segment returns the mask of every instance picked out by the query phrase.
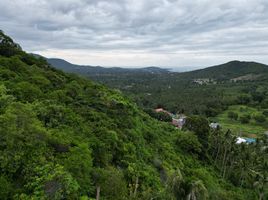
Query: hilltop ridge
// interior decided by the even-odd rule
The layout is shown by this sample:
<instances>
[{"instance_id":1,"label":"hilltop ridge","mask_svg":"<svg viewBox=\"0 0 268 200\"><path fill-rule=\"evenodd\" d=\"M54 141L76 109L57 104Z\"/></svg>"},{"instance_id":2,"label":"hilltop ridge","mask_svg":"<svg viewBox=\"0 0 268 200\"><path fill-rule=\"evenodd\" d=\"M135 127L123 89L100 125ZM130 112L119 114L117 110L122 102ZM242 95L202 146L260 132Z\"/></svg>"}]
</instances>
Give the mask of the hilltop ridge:
<instances>
[{"instance_id":1,"label":"hilltop ridge","mask_svg":"<svg viewBox=\"0 0 268 200\"><path fill-rule=\"evenodd\" d=\"M79 65L73 64L65 60L57 58L46 58L48 63L49 63L56 68L64 71L67 72L80 74L86 76L105 76L111 74L111 75L116 74L129 74L134 73L132 74L143 73L158 73L156 74L164 73L168 73L168 69L164 69L157 67L153 67L135 68L131 68L111 67L91 66L89 65Z\"/></svg>"},{"instance_id":2,"label":"hilltop ridge","mask_svg":"<svg viewBox=\"0 0 268 200\"><path fill-rule=\"evenodd\" d=\"M255 74L267 75L268 71L268 67L267 65L255 62L237 61L231 61L223 64L205 68L203 69L196 70L189 72L181 73L181 76L185 78L210 78L220 80L229 80L240 76L244 76L250 74Z\"/></svg>"}]
</instances>

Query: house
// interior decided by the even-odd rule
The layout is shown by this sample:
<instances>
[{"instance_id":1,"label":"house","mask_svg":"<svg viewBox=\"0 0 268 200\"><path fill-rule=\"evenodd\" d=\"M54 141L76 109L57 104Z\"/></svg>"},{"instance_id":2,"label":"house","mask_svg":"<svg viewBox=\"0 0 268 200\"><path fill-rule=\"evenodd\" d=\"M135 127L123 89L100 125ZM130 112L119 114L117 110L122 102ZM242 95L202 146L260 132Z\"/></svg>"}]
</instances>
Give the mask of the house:
<instances>
[{"instance_id":1,"label":"house","mask_svg":"<svg viewBox=\"0 0 268 200\"><path fill-rule=\"evenodd\" d=\"M245 139L248 144L255 143L256 141L256 139L254 138L245 138Z\"/></svg>"},{"instance_id":2,"label":"house","mask_svg":"<svg viewBox=\"0 0 268 200\"><path fill-rule=\"evenodd\" d=\"M210 124L209 126L211 127L209 128L216 129L220 128L220 124L218 123L213 123L215 122L211 123Z\"/></svg>"},{"instance_id":3,"label":"house","mask_svg":"<svg viewBox=\"0 0 268 200\"><path fill-rule=\"evenodd\" d=\"M185 123L186 121L186 116L185 115L181 115L177 118L172 118L172 124L177 127L181 129Z\"/></svg>"},{"instance_id":4,"label":"house","mask_svg":"<svg viewBox=\"0 0 268 200\"><path fill-rule=\"evenodd\" d=\"M179 119L172 118L172 124L177 127L179 126Z\"/></svg>"},{"instance_id":5,"label":"house","mask_svg":"<svg viewBox=\"0 0 268 200\"><path fill-rule=\"evenodd\" d=\"M181 129L185 123L186 121L186 116L182 114L179 115L171 113L167 111L162 108L161 108L154 109L156 110L154 111L158 113L161 112L168 114L171 118L172 116L172 121L171 123L178 128L180 128Z\"/></svg>"},{"instance_id":6,"label":"house","mask_svg":"<svg viewBox=\"0 0 268 200\"><path fill-rule=\"evenodd\" d=\"M246 143L247 144L255 143L256 141L256 139L254 138L246 138L238 137L236 140L236 144Z\"/></svg>"},{"instance_id":7,"label":"house","mask_svg":"<svg viewBox=\"0 0 268 200\"><path fill-rule=\"evenodd\" d=\"M194 83L201 85L208 84L210 83L210 79L203 78L205 79L194 79L193 82Z\"/></svg>"},{"instance_id":8,"label":"house","mask_svg":"<svg viewBox=\"0 0 268 200\"><path fill-rule=\"evenodd\" d=\"M158 108L154 110L156 111L155 112L159 113L160 112L166 113L167 114L172 117L173 114L167 111L162 108Z\"/></svg>"},{"instance_id":9,"label":"house","mask_svg":"<svg viewBox=\"0 0 268 200\"><path fill-rule=\"evenodd\" d=\"M244 138L238 137L236 140L236 144L246 143L246 140Z\"/></svg>"}]
</instances>

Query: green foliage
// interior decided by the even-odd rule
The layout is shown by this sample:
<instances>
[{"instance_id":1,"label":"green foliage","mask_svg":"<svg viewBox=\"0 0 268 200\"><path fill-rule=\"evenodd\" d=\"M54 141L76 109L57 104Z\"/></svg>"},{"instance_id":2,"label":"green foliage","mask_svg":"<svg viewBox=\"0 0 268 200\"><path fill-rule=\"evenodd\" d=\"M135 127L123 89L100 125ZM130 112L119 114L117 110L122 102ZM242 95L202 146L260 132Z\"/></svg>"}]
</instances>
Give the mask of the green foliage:
<instances>
[{"instance_id":1,"label":"green foliage","mask_svg":"<svg viewBox=\"0 0 268 200\"><path fill-rule=\"evenodd\" d=\"M228 113L228 117L231 119L236 120L238 119L238 114L232 111L229 111Z\"/></svg>"},{"instance_id":2,"label":"green foliage","mask_svg":"<svg viewBox=\"0 0 268 200\"><path fill-rule=\"evenodd\" d=\"M268 110L264 110L262 114L266 117L268 117Z\"/></svg>"},{"instance_id":3,"label":"green foliage","mask_svg":"<svg viewBox=\"0 0 268 200\"><path fill-rule=\"evenodd\" d=\"M180 149L182 149L184 152L192 154L200 154L202 150L202 147L196 135L190 132L183 132L179 134L176 143Z\"/></svg>"},{"instance_id":4,"label":"green foliage","mask_svg":"<svg viewBox=\"0 0 268 200\"><path fill-rule=\"evenodd\" d=\"M65 171L63 167L59 165L46 164L41 166L36 166L30 171L25 172L29 178L27 181L28 182L25 186L26 190L34 192L30 195L28 195L30 198L37 199L43 198L45 196L49 199L72 199L77 198L77 192L79 188L78 184L69 173Z\"/></svg>"},{"instance_id":5,"label":"green foliage","mask_svg":"<svg viewBox=\"0 0 268 200\"><path fill-rule=\"evenodd\" d=\"M222 127L226 132L229 128L233 133L233 134L245 137L249 137L249 138L262 136L261 135L266 131L267 127L265 123L258 123L254 120L250 119L248 123L243 123L238 119L239 120L234 120L229 118L228 115L229 112L234 112L238 114L240 116L248 115L252 116L252 118L257 115L262 115L263 111L260 107L256 107L243 105L233 105L228 107L228 109L216 117L211 119L212 120L217 122L221 124Z\"/></svg>"},{"instance_id":6,"label":"green foliage","mask_svg":"<svg viewBox=\"0 0 268 200\"><path fill-rule=\"evenodd\" d=\"M237 97L237 103L240 104L245 104L245 105L250 103L251 99L251 96L246 94L244 94Z\"/></svg>"},{"instance_id":7,"label":"green foliage","mask_svg":"<svg viewBox=\"0 0 268 200\"><path fill-rule=\"evenodd\" d=\"M13 41L10 37L6 36L0 29L0 55L5 56L12 56L20 52L21 49L19 45L13 42Z\"/></svg>"},{"instance_id":8,"label":"green foliage","mask_svg":"<svg viewBox=\"0 0 268 200\"><path fill-rule=\"evenodd\" d=\"M266 119L265 115L259 114L260 115L255 115L254 118L256 121L257 122L262 123L266 121Z\"/></svg>"},{"instance_id":9,"label":"green foliage","mask_svg":"<svg viewBox=\"0 0 268 200\"><path fill-rule=\"evenodd\" d=\"M225 194L226 199L232 199L236 194L231 191L242 190L236 199L245 199L249 193L256 194L260 192L263 184L262 179L255 179L261 183L255 193L251 186L251 180L243 162L252 161L247 154L242 154L243 159L234 165L228 165L232 156L225 157L224 166L229 168L228 180L219 178L222 172L218 168L224 155L232 155L237 149L227 145L231 143L229 134L215 138L211 136L207 118L193 116L188 119L185 127L194 133L180 131L167 123L163 123L152 118L145 113L121 93L77 76L66 74L51 67L42 59L26 54L9 40L8 47L13 51L5 50L0 57L0 199L92 199L96 197L96 191L100 190L100 199L108 200L113 199L192 199L196 197L200 199L216 199L221 194ZM265 163L261 153L262 145L254 155L259 155L257 163ZM265 172L266 167L259 164L255 170L261 173ZM217 106L217 98L211 104ZM5 44L0 44L1 49L6 48ZM209 150L211 156L204 158ZM231 177L238 179L238 183L232 180ZM212 148L219 147L219 153ZM215 168L211 160L216 160ZM241 175L242 179L236 178Z\"/></svg>"},{"instance_id":10,"label":"green foliage","mask_svg":"<svg viewBox=\"0 0 268 200\"><path fill-rule=\"evenodd\" d=\"M240 116L239 120L240 120L241 123L245 124L249 123L249 122L251 118L251 116L247 114Z\"/></svg>"},{"instance_id":11,"label":"green foliage","mask_svg":"<svg viewBox=\"0 0 268 200\"><path fill-rule=\"evenodd\" d=\"M1 199L5 200L9 199L10 195L12 192L12 186L8 179L6 179L8 178L4 176L0 176L0 195Z\"/></svg>"},{"instance_id":12,"label":"green foliage","mask_svg":"<svg viewBox=\"0 0 268 200\"><path fill-rule=\"evenodd\" d=\"M106 200L111 200L115 199L122 200L127 199L128 193L127 189L127 185L124 179L123 173L116 169L109 167L111 168L103 169L95 169L93 173L94 181L96 186L100 188L100 196L104 196Z\"/></svg>"},{"instance_id":13,"label":"green foliage","mask_svg":"<svg viewBox=\"0 0 268 200\"><path fill-rule=\"evenodd\" d=\"M206 118L198 116L187 117L185 125L182 127L187 130L192 131L197 135L199 142L204 146L202 147L207 148L208 144L208 139L210 130L208 121Z\"/></svg>"},{"instance_id":14,"label":"green foliage","mask_svg":"<svg viewBox=\"0 0 268 200\"><path fill-rule=\"evenodd\" d=\"M173 121L172 120L172 118L168 113L162 112L156 112L152 109L145 109L146 114L147 113L152 117L160 121L169 122Z\"/></svg>"}]
</instances>

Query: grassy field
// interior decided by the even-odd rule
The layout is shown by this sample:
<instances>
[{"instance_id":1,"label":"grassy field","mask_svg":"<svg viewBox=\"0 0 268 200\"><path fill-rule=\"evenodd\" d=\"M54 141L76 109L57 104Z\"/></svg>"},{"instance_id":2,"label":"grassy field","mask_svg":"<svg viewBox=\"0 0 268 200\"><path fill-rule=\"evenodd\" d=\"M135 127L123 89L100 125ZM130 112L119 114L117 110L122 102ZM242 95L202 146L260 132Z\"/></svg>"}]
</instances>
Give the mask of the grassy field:
<instances>
[{"instance_id":1,"label":"grassy field","mask_svg":"<svg viewBox=\"0 0 268 200\"><path fill-rule=\"evenodd\" d=\"M216 117L211 119L212 120L219 123L224 130L230 129L234 134L241 136L253 138L256 138L261 134L268 130L268 124L267 126L268 118L266 118L266 122L262 123L258 123L254 120L254 116L260 114L262 114L263 110L258 110L255 108L250 107L242 105L235 105L230 107L225 111L221 114ZM240 122L239 117L243 115L250 115L251 117L251 121L250 119L249 123L244 124ZM234 112L238 114L238 120L233 120L228 117L228 112L231 112L230 111Z\"/></svg>"}]
</instances>

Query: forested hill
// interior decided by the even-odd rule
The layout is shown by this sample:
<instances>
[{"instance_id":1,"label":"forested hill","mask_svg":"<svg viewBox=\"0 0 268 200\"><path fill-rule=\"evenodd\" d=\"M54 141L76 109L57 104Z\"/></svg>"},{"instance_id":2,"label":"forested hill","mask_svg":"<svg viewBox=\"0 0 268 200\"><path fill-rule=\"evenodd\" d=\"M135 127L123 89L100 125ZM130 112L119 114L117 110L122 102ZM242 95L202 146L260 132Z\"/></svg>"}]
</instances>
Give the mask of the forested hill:
<instances>
[{"instance_id":1,"label":"forested hill","mask_svg":"<svg viewBox=\"0 0 268 200\"><path fill-rule=\"evenodd\" d=\"M233 199L257 199L260 195L264 196L263 176L262 172L266 169L262 146L257 147L250 145L226 146L232 143L233 139L229 133L225 136L220 132L211 134L206 118L193 117L188 121L189 126L183 131L179 131L169 124L152 119L127 98L118 92L74 75L69 75L53 68L43 58L37 58L24 52L7 36L1 35L0 50L0 199L57 199L95 199L96 195L104 200L145 199L171 200L180 199L209 199L213 200L220 199L228 200ZM254 160L249 159L247 154L241 155L237 152L254 153ZM244 161L250 164L252 170L258 174L252 174L244 165ZM256 166L251 164L257 162ZM221 137L216 137L219 133Z\"/></svg>"},{"instance_id":2,"label":"forested hill","mask_svg":"<svg viewBox=\"0 0 268 200\"><path fill-rule=\"evenodd\" d=\"M196 114L205 115L208 117L215 116L227 108L228 105L238 103L237 98L242 95L247 95L248 91L252 93L259 90L263 92L262 86L265 88L268 82L268 66L260 63L252 62L232 61L227 63L198 70L183 73L166 71L157 71L157 73L140 73L140 71L136 71L127 70L123 73L119 71L114 71L111 69L107 69L102 73L97 73L91 72L83 73L74 65L69 65L70 71L84 76L122 91L134 100L140 106L147 108L163 107L174 113ZM51 62L52 65L58 68L57 65ZM61 69L68 71L62 67Z\"/></svg>"},{"instance_id":3,"label":"forested hill","mask_svg":"<svg viewBox=\"0 0 268 200\"><path fill-rule=\"evenodd\" d=\"M186 72L171 72L167 69L160 68L156 67L136 68L132 69L128 68L120 68L118 67L106 68L98 66L84 66L72 64L62 59L54 58L46 58L49 63L56 68L68 72L75 73L90 77L94 79L102 80L102 75L104 80L109 82L109 76L112 80L112 77L121 74L125 74L129 76L133 76L134 80L138 76L149 74L164 75L162 76L170 75L174 76L179 79L213 79L223 81L230 80L238 78L238 80L242 79L248 80L252 79L253 80L262 78L268 76L268 67L267 65L255 62L237 61L232 61L219 65L197 70ZM97 78L94 76L98 76ZM108 79L106 78L108 75Z\"/></svg>"},{"instance_id":4,"label":"forested hill","mask_svg":"<svg viewBox=\"0 0 268 200\"><path fill-rule=\"evenodd\" d=\"M252 62L251 62L232 61L227 63L202 69L189 72L181 73L181 77L190 79L190 78L194 79L201 78L207 78L219 80L228 80L241 77L244 76L249 76L251 75L253 78L259 76L267 75L268 73L268 66L260 63Z\"/></svg>"},{"instance_id":5,"label":"forested hill","mask_svg":"<svg viewBox=\"0 0 268 200\"><path fill-rule=\"evenodd\" d=\"M80 74L86 76L106 76L128 74L145 74L143 73L153 74L168 73L168 71L169 70L156 67L135 68L128 68L112 67L108 68L97 66L85 66L72 64L62 59L54 58L46 58L47 62L49 63L56 68L68 72Z\"/></svg>"}]
</instances>

